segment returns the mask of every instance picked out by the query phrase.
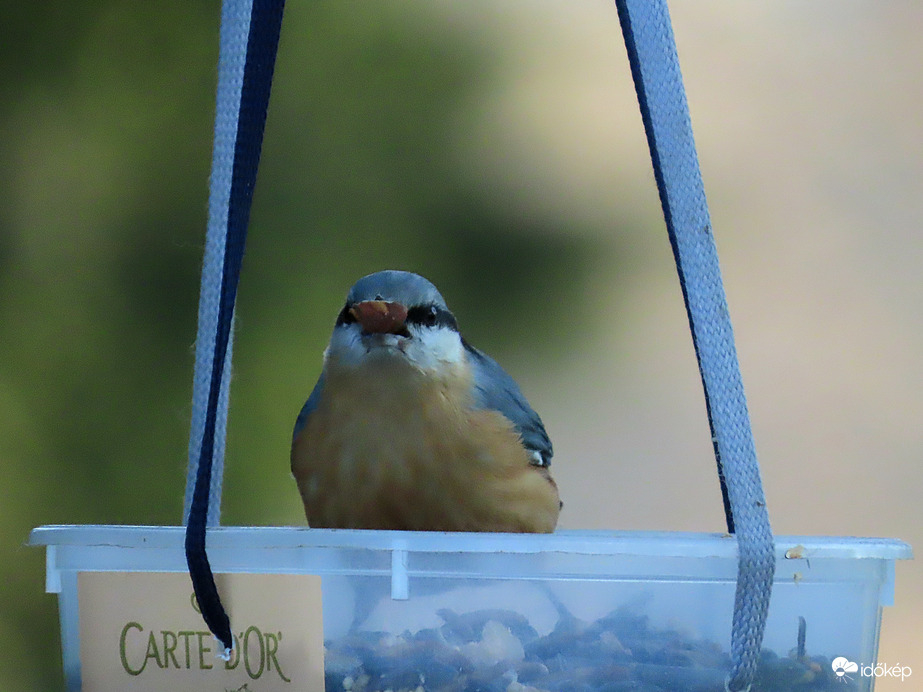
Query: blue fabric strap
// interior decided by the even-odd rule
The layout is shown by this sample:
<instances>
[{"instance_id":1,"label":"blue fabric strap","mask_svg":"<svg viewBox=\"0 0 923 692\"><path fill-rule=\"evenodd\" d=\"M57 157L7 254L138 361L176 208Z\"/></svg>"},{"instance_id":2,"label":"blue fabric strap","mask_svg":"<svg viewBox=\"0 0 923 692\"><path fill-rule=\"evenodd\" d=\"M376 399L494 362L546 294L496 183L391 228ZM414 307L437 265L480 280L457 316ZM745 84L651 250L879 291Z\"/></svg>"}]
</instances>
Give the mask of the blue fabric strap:
<instances>
[{"instance_id":1,"label":"blue fabric strap","mask_svg":"<svg viewBox=\"0 0 923 692\"><path fill-rule=\"evenodd\" d=\"M194 385L193 420L190 435L190 464L186 497L186 558L196 597L206 624L228 651L234 646L228 616L222 606L206 552L206 526L218 524L230 370L234 307L259 159L284 5L284 0L224 0L222 10L215 131L206 248L201 287Z\"/></svg>"},{"instance_id":2,"label":"blue fabric strap","mask_svg":"<svg viewBox=\"0 0 923 692\"><path fill-rule=\"evenodd\" d=\"M647 136L661 202L679 274L706 397L706 402L730 530L736 534L739 554L738 577L731 637L732 668L725 683L730 691L748 690L756 671L773 580L775 553L719 265L666 0L615 0L618 11Z\"/></svg>"}]
</instances>

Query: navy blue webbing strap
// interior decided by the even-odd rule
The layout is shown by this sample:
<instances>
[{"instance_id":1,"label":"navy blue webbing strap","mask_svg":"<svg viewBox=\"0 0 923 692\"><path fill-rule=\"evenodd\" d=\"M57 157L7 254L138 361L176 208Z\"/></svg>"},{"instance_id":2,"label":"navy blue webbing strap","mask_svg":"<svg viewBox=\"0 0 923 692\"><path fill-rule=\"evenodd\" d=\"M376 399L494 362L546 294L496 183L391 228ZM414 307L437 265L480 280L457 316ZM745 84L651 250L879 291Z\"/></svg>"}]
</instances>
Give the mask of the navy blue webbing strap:
<instances>
[{"instance_id":1,"label":"navy blue webbing strap","mask_svg":"<svg viewBox=\"0 0 923 692\"><path fill-rule=\"evenodd\" d=\"M193 420L190 435L190 463L187 492L185 552L195 594L206 624L228 651L234 646L229 619L222 605L206 552L206 525L216 525L220 495L221 458L224 445L234 307L258 165L285 0L224 0L222 11L216 115L206 248L201 288L194 386Z\"/></svg>"},{"instance_id":2,"label":"navy blue webbing strap","mask_svg":"<svg viewBox=\"0 0 923 692\"><path fill-rule=\"evenodd\" d=\"M703 384L729 529L736 534L739 556L738 577L731 637L732 668L725 683L731 692L748 689L756 672L774 575L775 553L724 290L666 0L616 0L617 7L648 141L661 202L679 274Z\"/></svg>"}]
</instances>

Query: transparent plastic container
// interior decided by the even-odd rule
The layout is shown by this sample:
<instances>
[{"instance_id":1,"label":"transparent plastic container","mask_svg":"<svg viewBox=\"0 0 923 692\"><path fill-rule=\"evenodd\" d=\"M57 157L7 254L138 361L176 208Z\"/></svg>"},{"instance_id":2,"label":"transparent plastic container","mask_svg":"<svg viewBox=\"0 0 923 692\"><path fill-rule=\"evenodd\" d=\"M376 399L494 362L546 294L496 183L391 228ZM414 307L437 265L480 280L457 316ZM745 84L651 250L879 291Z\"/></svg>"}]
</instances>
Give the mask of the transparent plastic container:
<instances>
[{"instance_id":1,"label":"transparent plastic container","mask_svg":"<svg viewBox=\"0 0 923 692\"><path fill-rule=\"evenodd\" d=\"M491 692L661 690L724 690L737 571L735 538L718 534L588 531L562 531L549 535L387 532L274 527L254 528L221 527L208 532L208 552L214 572L314 574L321 577L327 692L373 692L377 690L483 690ZM760 672L753 689L871 689L875 678L832 668L834 660L844 658L859 665L876 665L882 607L893 603L895 560L911 558L910 546L895 539L776 536L777 566ZM47 547L47 592L58 593L65 674L70 689L79 689L81 676L77 579L81 572L186 572L182 527L48 526L33 530L29 543Z\"/></svg>"}]
</instances>

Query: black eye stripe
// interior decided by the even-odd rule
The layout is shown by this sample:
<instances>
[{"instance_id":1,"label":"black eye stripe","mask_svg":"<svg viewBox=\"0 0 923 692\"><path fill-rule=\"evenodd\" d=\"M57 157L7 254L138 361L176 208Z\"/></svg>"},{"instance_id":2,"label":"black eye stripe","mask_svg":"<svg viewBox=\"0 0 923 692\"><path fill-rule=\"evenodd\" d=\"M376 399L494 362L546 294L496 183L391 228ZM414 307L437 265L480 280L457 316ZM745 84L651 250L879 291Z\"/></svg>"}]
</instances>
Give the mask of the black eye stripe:
<instances>
[{"instance_id":1,"label":"black eye stripe","mask_svg":"<svg viewBox=\"0 0 923 692\"><path fill-rule=\"evenodd\" d=\"M432 305L416 306L409 309L407 314L406 323L429 327L445 327L457 332L457 323L455 317L449 310Z\"/></svg>"},{"instance_id":2,"label":"black eye stripe","mask_svg":"<svg viewBox=\"0 0 923 692\"><path fill-rule=\"evenodd\" d=\"M457 332L457 322L454 316L449 310L434 305L416 306L408 310L406 323L429 327L445 327ZM357 322L351 311L352 305L347 303L340 312L336 321L336 326L351 324Z\"/></svg>"},{"instance_id":3,"label":"black eye stripe","mask_svg":"<svg viewBox=\"0 0 923 692\"><path fill-rule=\"evenodd\" d=\"M350 313L351 305L347 303L343 308L339 314L336 321L336 327L344 324L350 324L356 322L355 317Z\"/></svg>"}]
</instances>

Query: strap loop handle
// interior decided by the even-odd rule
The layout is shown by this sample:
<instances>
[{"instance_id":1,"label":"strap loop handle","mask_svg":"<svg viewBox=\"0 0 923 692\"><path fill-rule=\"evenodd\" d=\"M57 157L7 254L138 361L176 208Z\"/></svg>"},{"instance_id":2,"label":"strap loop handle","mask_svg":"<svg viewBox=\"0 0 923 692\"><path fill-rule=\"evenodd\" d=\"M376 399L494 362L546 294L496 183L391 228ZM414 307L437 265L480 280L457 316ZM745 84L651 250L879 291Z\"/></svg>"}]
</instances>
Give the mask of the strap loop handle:
<instances>
[{"instance_id":1,"label":"strap loop handle","mask_svg":"<svg viewBox=\"0 0 923 692\"><path fill-rule=\"evenodd\" d=\"M703 385L729 531L736 534L738 545L738 577L731 637L732 668L725 684L733 692L749 688L757 668L774 575L775 552L714 239L666 0L615 0L645 128L663 212L677 266Z\"/></svg>"},{"instance_id":2,"label":"strap loop handle","mask_svg":"<svg viewBox=\"0 0 923 692\"><path fill-rule=\"evenodd\" d=\"M235 301L260 153L285 0L224 0L222 9L215 130L205 259L202 276L193 399L193 418L190 436L190 455L185 508L186 529L185 552L195 594L207 626L224 646L226 656L234 646L229 619L222 605L206 551L206 526L217 526L220 508L221 484L230 374L232 333Z\"/></svg>"},{"instance_id":3,"label":"strap loop handle","mask_svg":"<svg viewBox=\"0 0 923 692\"><path fill-rule=\"evenodd\" d=\"M735 692L748 689L755 675L774 574L774 548L733 338L666 0L615 0L647 136L664 215L674 253L703 384L729 530L736 531L739 550L738 580L732 629L732 668L725 686ZM218 525L234 308L285 0L223 0L217 105L206 251L201 288L189 473L186 497L186 556L195 592L206 623L228 652L234 646L229 621L220 600L205 549L206 525Z\"/></svg>"}]
</instances>

